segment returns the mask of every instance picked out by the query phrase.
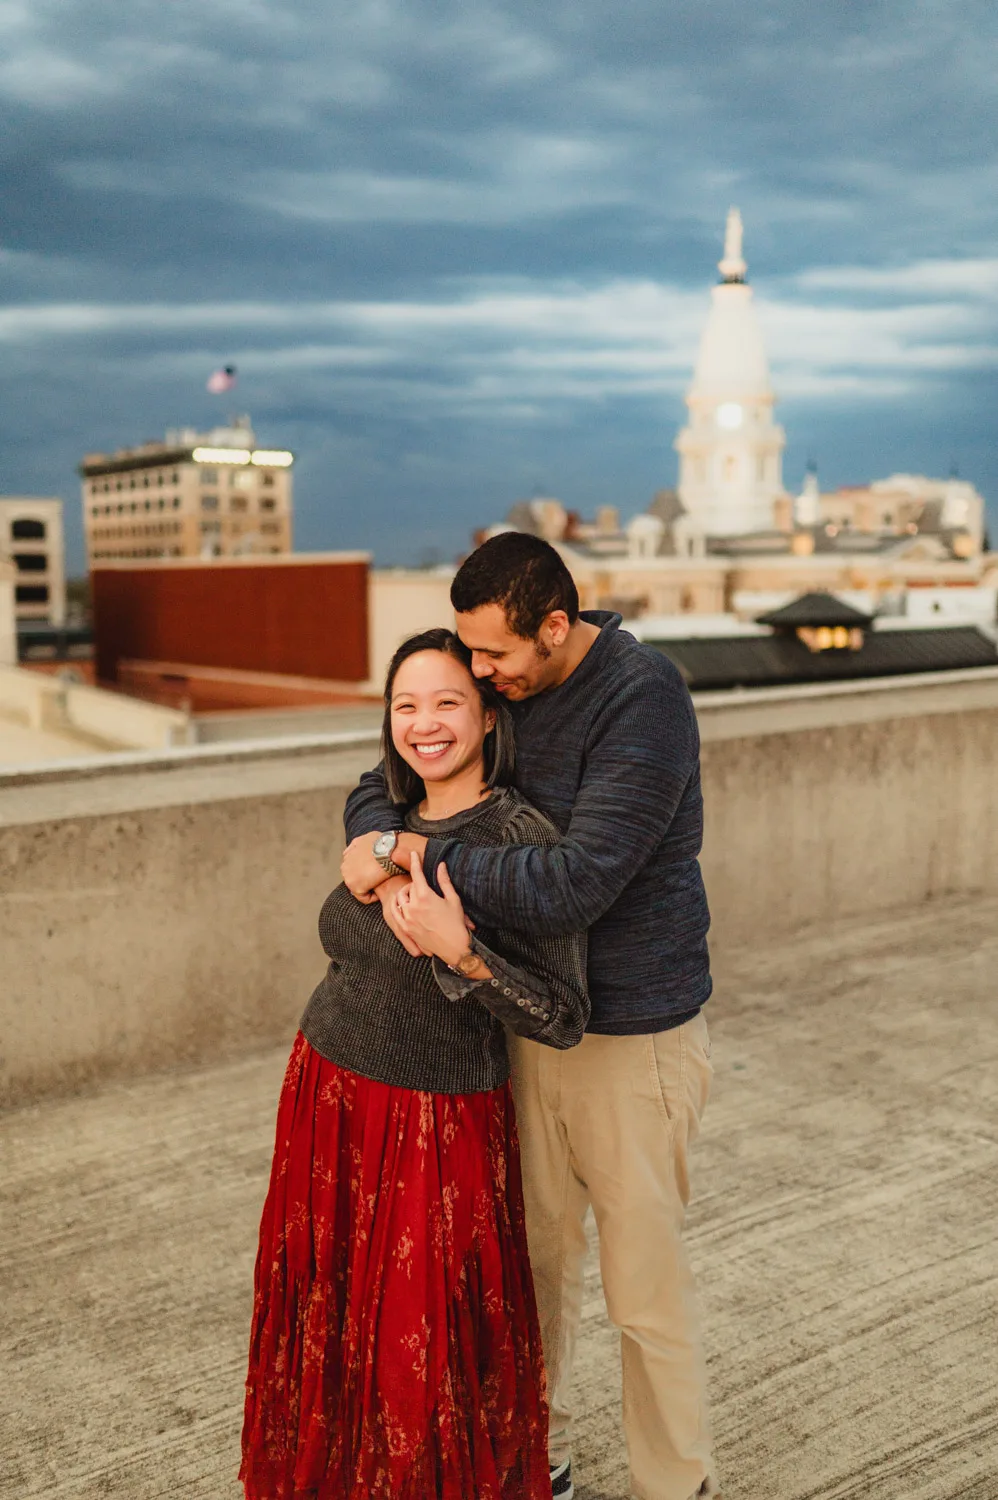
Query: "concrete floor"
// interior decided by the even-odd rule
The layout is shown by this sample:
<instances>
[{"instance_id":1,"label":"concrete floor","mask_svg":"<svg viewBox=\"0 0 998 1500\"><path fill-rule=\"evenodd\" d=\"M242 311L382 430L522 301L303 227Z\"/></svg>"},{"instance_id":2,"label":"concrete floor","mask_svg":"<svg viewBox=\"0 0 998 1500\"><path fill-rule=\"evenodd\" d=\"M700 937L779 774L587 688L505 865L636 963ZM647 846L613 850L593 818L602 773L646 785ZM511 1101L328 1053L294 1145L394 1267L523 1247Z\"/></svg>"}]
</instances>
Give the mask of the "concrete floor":
<instances>
[{"instance_id":1,"label":"concrete floor","mask_svg":"<svg viewBox=\"0 0 998 1500\"><path fill-rule=\"evenodd\" d=\"M997 1500L998 1476L998 902L932 904L911 915L812 932L764 952L742 952L722 962L711 1006L717 1084L697 1154L690 1242L700 1277L708 1336L717 1445L727 1500ZM24 1109L0 1120L0 1496L147 1500L164 1495L236 1500L235 1475L256 1223L266 1180L283 1051L202 1072L155 1077L89 1097ZM593 1264L578 1373L580 1500L618 1500L627 1493L616 1380L615 1336L606 1323Z\"/></svg>"}]
</instances>

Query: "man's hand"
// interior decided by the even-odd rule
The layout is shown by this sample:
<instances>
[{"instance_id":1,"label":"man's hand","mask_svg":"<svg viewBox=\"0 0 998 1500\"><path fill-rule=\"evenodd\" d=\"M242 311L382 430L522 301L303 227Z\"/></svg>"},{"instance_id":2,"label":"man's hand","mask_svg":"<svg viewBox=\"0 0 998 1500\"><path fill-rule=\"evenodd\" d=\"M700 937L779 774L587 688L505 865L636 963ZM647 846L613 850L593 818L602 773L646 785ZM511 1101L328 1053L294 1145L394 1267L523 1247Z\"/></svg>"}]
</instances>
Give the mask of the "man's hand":
<instances>
[{"instance_id":1,"label":"man's hand","mask_svg":"<svg viewBox=\"0 0 998 1500\"><path fill-rule=\"evenodd\" d=\"M412 956L424 956L423 951L412 936L406 931L401 918L399 904L400 896L411 884L406 876L392 876L381 883L371 899L380 899L384 919L395 936Z\"/></svg>"},{"instance_id":2,"label":"man's hand","mask_svg":"<svg viewBox=\"0 0 998 1500\"><path fill-rule=\"evenodd\" d=\"M391 878L374 857L373 844L381 834L374 832L359 836L350 843L344 853L341 863L341 877L352 894L363 901Z\"/></svg>"}]
</instances>

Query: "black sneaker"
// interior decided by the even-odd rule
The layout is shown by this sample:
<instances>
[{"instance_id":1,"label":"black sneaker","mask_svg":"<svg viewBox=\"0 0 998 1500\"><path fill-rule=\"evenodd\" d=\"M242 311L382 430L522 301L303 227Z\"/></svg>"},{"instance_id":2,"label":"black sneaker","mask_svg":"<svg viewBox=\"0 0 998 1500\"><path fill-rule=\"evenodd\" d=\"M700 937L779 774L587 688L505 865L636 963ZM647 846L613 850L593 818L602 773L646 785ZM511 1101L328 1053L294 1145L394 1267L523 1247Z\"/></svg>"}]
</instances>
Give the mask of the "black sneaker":
<instances>
[{"instance_id":1,"label":"black sneaker","mask_svg":"<svg viewBox=\"0 0 998 1500\"><path fill-rule=\"evenodd\" d=\"M550 1469L550 1474L553 1500L571 1500L574 1495L574 1488L571 1471L571 1460L566 1460L561 1464Z\"/></svg>"}]
</instances>

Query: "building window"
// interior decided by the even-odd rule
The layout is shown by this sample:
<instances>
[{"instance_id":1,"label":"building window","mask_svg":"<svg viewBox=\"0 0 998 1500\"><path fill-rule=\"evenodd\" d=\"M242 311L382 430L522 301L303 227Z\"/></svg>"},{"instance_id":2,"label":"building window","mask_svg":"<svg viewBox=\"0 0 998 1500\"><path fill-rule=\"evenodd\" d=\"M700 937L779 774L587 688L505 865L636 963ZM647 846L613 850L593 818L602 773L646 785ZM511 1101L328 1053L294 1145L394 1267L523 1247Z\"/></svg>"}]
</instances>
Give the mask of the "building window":
<instances>
[{"instance_id":1,"label":"building window","mask_svg":"<svg viewBox=\"0 0 998 1500\"><path fill-rule=\"evenodd\" d=\"M148 474L145 474L142 482L144 487L148 488L150 483L150 479Z\"/></svg>"},{"instance_id":2,"label":"building window","mask_svg":"<svg viewBox=\"0 0 998 1500\"><path fill-rule=\"evenodd\" d=\"M274 486L275 482L275 478L273 474L269 472L263 472L261 481L263 486L268 487Z\"/></svg>"},{"instance_id":3,"label":"building window","mask_svg":"<svg viewBox=\"0 0 998 1500\"><path fill-rule=\"evenodd\" d=\"M32 553L13 553L13 559L19 572L47 572L48 562L46 554Z\"/></svg>"},{"instance_id":4,"label":"building window","mask_svg":"<svg viewBox=\"0 0 998 1500\"><path fill-rule=\"evenodd\" d=\"M164 483L164 476L162 472L159 472L156 477L157 485L161 487Z\"/></svg>"},{"instance_id":5,"label":"building window","mask_svg":"<svg viewBox=\"0 0 998 1500\"><path fill-rule=\"evenodd\" d=\"M271 534L279 532L280 528L280 524L275 521L263 521L260 526L261 533Z\"/></svg>"},{"instance_id":6,"label":"building window","mask_svg":"<svg viewBox=\"0 0 998 1500\"><path fill-rule=\"evenodd\" d=\"M203 485L216 485L218 482L218 469L202 468L200 471L200 483Z\"/></svg>"},{"instance_id":7,"label":"building window","mask_svg":"<svg viewBox=\"0 0 998 1500\"><path fill-rule=\"evenodd\" d=\"M201 509L204 511L216 511L218 508L218 496L214 494L203 494L201 497Z\"/></svg>"},{"instance_id":8,"label":"building window","mask_svg":"<svg viewBox=\"0 0 998 1500\"><path fill-rule=\"evenodd\" d=\"M178 495L174 495L172 501L172 506L174 509L178 509L180 505L180 499Z\"/></svg>"},{"instance_id":9,"label":"building window","mask_svg":"<svg viewBox=\"0 0 998 1500\"><path fill-rule=\"evenodd\" d=\"M261 498L260 505L261 510L266 511L274 511L276 508L276 498L272 496L265 496Z\"/></svg>"},{"instance_id":10,"label":"building window","mask_svg":"<svg viewBox=\"0 0 998 1500\"><path fill-rule=\"evenodd\" d=\"M207 535L220 533L221 529L221 523L217 520L205 520L200 523L200 529L203 534Z\"/></svg>"},{"instance_id":11,"label":"building window","mask_svg":"<svg viewBox=\"0 0 998 1500\"><path fill-rule=\"evenodd\" d=\"M44 522L38 520L25 518L14 520L11 525L11 539L16 540L43 540L46 536L46 527Z\"/></svg>"},{"instance_id":12,"label":"building window","mask_svg":"<svg viewBox=\"0 0 998 1500\"><path fill-rule=\"evenodd\" d=\"M246 512L248 503L245 495L235 495L231 497L230 506L232 511Z\"/></svg>"},{"instance_id":13,"label":"building window","mask_svg":"<svg viewBox=\"0 0 998 1500\"><path fill-rule=\"evenodd\" d=\"M49 603L49 589L47 585L17 585L15 592L16 603L20 604Z\"/></svg>"}]
</instances>

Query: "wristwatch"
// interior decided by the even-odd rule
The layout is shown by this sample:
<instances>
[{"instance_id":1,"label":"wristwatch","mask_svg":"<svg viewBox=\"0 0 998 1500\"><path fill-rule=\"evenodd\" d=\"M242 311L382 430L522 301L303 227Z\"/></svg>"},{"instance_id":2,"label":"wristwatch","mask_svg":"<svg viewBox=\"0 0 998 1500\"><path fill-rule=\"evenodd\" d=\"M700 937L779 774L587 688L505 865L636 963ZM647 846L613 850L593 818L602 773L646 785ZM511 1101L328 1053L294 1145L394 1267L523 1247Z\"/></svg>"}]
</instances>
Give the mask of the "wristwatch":
<instances>
[{"instance_id":1,"label":"wristwatch","mask_svg":"<svg viewBox=\"0 0 998 1500\"><path fill-rule=\"evenodd\" d=\"M473 978L473 972L479 961L479 956L470 947L467 952L459 957L456 963L448 966L453 972L465 978Z\"/></svg>"},{"instance_id":2,"label":"wristwatch","mask_svg":"<svg viewBox=\"0 0 998 1500\"><path fill-rule=\"evenodd\" d=\"M409 872L394 862L390 857L398 844L399 835L398 831L389 831L380 834L373 844L373 853L376 860L379 864L389 875L396 876L403 875L407 876Z\"/></svg>"}]
</instances>

